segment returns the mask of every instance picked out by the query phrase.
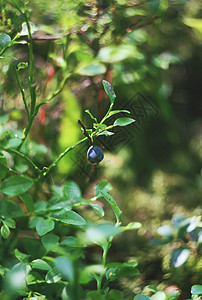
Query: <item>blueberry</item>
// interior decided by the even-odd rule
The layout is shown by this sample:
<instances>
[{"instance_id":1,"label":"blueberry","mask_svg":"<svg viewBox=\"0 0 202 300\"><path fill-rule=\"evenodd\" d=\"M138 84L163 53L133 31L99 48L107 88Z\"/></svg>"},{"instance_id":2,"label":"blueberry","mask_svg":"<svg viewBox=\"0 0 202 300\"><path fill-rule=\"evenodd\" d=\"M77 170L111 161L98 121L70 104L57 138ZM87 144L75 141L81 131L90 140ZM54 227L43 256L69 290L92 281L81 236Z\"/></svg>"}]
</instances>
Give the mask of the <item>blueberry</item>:
<instances>
[{"instance_id":1,"label":"blueberry","mask_svg":"<svg viewBox=\"0 0 202 300\"><path fill-rule=\"evenodd\" d=\"M104 154L102 150L99 146L93 145L94 146L90 146L87 152L87 158L89 162L94 163L98 163L102 161L104 157Z\"/></svg>"}]
</instances>

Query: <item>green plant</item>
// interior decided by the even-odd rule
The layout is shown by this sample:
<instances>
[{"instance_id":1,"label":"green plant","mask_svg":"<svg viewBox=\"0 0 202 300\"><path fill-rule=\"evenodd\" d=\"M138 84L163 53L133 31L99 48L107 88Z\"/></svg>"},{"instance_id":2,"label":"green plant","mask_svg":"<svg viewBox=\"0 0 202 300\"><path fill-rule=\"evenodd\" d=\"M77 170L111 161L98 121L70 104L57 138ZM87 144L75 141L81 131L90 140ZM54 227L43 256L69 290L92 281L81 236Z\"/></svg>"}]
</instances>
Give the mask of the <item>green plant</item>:
<instances>
[{"instance_id":1,"label":"green plant","mask_svg":"<svg viewBox=\"0 0 202 300\"><path fill-rule=\"evenodd\" d=\"M135 121L130 118L118 118L112 125L106 125L105 121L116 114L131 112L123 110L113 110L116 96L110 82L103 81L104 88L110 100L110 106L106 114L99 123L89 110L85 111L93 121L93 128L87 129L79 119L79 123L85 137L58 155L49 166L38 167L29 154L30 150L28 137L32 126L40 108L51 100L62 91L66 82L70 75L65 76L59 88L44 100L37 102L36 86L34 78L34 61L32 33L38 29L29 20L26 8L13 0L12 5L18 10L25 21L22 25L22 30L12 40L6 33L0 36L1 58L6 59L5 52L13 45L18 42L18 38L22 36L28 36L28 41L19 41L20 43L27 44L29 52L29 62L20 62L14 69L16 78L21 94L27 118L27 123L23 131L18 130L15 132L5 125L9 123L9 115L1 115L0 173L1 184L0 191L3 198L0 202L1 242L6 252L2 254L1 276L3 277L3 288L1 292L1 298L17 298L21 296L25 299L55 299L61 297L65 299L92 299L96 296L100 299L111 299L118 295L122 298L122 292L110 289L110 283L121 277L130 276L136 276L138 273L136 261L107 263L107 256L113 240L120 233L129 230L137 229L142 225L137 222L130 223L126 226L121 226L120 218L122 213L115 200L108 192L113 188L105 179L96 185L94 196L88 200L84 200L76 183L72 182L67 182L62 185L52 185L50 189L54 195L47 201L37 201L37 196L42 187L42 183L65 155L89 139L91 143L99 135L109 136L114 134L109 130L116 126L125 126ZM96 224L84 219L81 215L86 205L90 206L101 219L104 215L104 210L97 201L101 198L105 199L114 211L116 222L114 223L100 221ZM92 245L98 245L103 250L101 264L87 264L85 260L85 249ZM29 95L25 92L19 77L18 72L28 67L29 75L28 79ZM97 286L92 292L89 284L93 281L97 282ZM6 154L10 154L14 162L11 167ZM28 236L23 237L22 228L27 232ZM16 164L17 159L21 159L21 165ZM5 254L8 260L4 261Z\"/></svg>"}]
</instances>

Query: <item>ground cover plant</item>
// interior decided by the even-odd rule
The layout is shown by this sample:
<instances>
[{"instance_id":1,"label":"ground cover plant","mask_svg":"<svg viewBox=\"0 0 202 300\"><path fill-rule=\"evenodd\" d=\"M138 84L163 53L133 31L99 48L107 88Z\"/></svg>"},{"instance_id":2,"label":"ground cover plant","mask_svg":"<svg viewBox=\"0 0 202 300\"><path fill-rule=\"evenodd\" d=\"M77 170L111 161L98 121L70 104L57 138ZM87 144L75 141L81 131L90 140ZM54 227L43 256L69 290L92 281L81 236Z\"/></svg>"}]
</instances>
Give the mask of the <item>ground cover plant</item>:
<instances>
[{"instance_id":1,"label":"ground cover plant","mask_svg":"<svg viewBox=\"0 0 202 300\"><path fill-rule=\"evenodd\" d=\"M120 1L113 3L79 1L78 6L71 0L68 4L72 9L63 20L58 10L52 13L59 22L64 22L65 28L62 34L50 26L43 26L46 35L42 36L38 27L31 21L33 3L13 0L1 3L0 57L3 74L0 85L1 100L0 129L0 225L1 229L0 250L1 299L132 299L137 300L200 299L202 294L201 285L201 221L197 207L197 191L196 195L196 211L192 214L172 214L172 205L167 205L167 191L174 195L182 185L173 184L172 189L164 183L163 174L154 174L152 189L144 213L141 206L146 198L143 191L134 191L137 202L133 201L132 176L123 181L123 175L126 170L129 175L135 159L138 170L138 160L132 147L132 161L127 164L121 164L116 157L112 168L106 147L117 134L118 128L139 127L139 116L135 117L132 110L121 105L116 95L117 91L126 95L131 91L130 83L144 81L131 71L132 64L142 74L149 74L154 77L158 88L157 72L142 67L146 56L144 49L140 49L133 45L133 41L145 41L146 34L143 30L133 37L133 31L155 23L165 12L167 6L166 1L152 1L141 8L141 3L127 3ZM58 145L55 141L58 137L58 119L61 103L57 98L64 93L70 106L65 107L69 120L73 114L72 122L68 122L62 139L63 149L58 150ZM65 89L68 85L77 90L81 75L85 78L79 86L86 86L86 96L81 98L86 100L85 115L74 115L74 110L79 111L72 93ZM158 68L167 69L170 64L180 63L179 57L166 53L154 56L152 63ZM37 55L41 41L56 41L50 47L51 64L47 65ZM119 180L109 180L97 174L103 164L110 174L111 168ZM82 172L80 183L74 170L81 168L81 162L86 167L87 181ZM97 99L99 109L88 107L88 101L91 97ZM160 104L165 120L171 113L168 106ZM127 202L120 201L119 194L115 197L112 190L114 184ZM33 9L45 9L47 4L35 2ZM111 81L113 67L115 75L116 89L112 88ZM49 129L44 131L46 119L51 123ZM147 277L149 272L156 273L153 279ZM140 151L145 153L147 144L143 144ZM167 82L158 94L168 89ZM186 182L188 191L192 191L190 182ZM79 160L74 156L76 152L82 154ZM142 236L143 231L149 236L145 241ZM122 92L123 82L129 86ZM197 158L193 156L192 171ZM146 170L141 159L141 171ZM165 272L159 279L159 269ZM47 147L46 138L48 137L51 147ZM120 136L124 137L128 131L122 131ZM172 139L174 130L170 130L169 135ZM148 158L145 154L145 165L148 165ZM51 22L51 14L47 18L47 23ZM48 70L48 78L44 74L44 70ZM116 165L121 169L115 173ZM8 100L15 99L14 105ZM100 144L107 140L106 146ZM48 55L42 51L42 56ZM91 188L91 194L86 193ZM48 45L42 44L43 49ZM136 60L132 56L135 52Z\"/></svg>"}]
</instances>

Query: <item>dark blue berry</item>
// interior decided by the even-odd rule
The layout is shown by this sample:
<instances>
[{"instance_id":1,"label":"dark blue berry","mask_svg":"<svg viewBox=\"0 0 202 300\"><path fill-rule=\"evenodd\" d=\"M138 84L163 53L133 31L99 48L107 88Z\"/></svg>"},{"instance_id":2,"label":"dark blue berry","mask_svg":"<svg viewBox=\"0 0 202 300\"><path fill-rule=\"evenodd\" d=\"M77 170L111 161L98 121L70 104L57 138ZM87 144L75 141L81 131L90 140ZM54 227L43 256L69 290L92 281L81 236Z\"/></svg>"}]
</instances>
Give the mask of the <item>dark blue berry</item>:
<instances>
[{"instance_id":1,"label":"dark blue berry","mask_svg":"<svg viewBox=\"0 0 202 300\"><path fill-rule=\"evenodd\" d=\"M102 161L104 157L104 154L102 150L99 146L94 145L90 147L89 148L87 152L87 158L89 162L94 163L98 163Z\"/></svg>"}]
</instances>

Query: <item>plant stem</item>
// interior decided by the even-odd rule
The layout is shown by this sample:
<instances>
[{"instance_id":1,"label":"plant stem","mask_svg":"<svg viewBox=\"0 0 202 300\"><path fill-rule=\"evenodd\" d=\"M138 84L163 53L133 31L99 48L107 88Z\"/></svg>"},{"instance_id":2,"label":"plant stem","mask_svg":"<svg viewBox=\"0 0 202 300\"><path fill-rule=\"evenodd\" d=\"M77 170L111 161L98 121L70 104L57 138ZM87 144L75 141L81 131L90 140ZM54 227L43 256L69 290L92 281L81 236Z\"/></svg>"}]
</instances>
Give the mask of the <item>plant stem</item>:
<instances>
[{"instance_id":1,"label":"plant stem","mask_svg":"<svg viewBox=\"0 0 202 300\"><path fill-rule=\"evenodd\" d=\"M14 149L1 149L6 152L15 154L19 156L23 159L26 160L29 165L34 168L36 172L40 174L41 172L41 170L33 163L31 159L22 153Z\"/></svg>"},{"instance_id":2,"label":"plant stem","mask_svg":"<svg viewBox=\"0 0 202 300\"><path fill-rule=\"evenodd\" d=\"M100 124L104 123L104 122L108 117L108 116L112 109L114 104L114 102L112 102L106 114L100 122Z\"/></svg>"},{"instance_id":3,"label":"plant stem","mask_svg":"<svg viewBox=\"0 0 202 300\"><path fill-rule=\"evenodd\" d=\"M111 247L112 237L110 237L107 244L106 248L103 249L103 254L102 265L105 269L106 263L107 255L110 248ZM97 289L100 291L102 287L102 283L104 275L104 274L103 272L100 276L98 283Z\"/></svg>"},{"instance_id":4,"label":"plant stem","mask_svg":"<svg viewBox=\"0 0 202 300\"><path fill-rule=\"evenodd\" d=\"M66 154L77 146L79 145L88 139L86 136L85 138L84 138L75 144L65 149L65 151L60 154L53 162L46 170L42 175L45 176L49 173L51 172L51 171L57 164Z\"/></svg>"}]
</instances>

